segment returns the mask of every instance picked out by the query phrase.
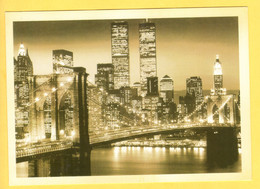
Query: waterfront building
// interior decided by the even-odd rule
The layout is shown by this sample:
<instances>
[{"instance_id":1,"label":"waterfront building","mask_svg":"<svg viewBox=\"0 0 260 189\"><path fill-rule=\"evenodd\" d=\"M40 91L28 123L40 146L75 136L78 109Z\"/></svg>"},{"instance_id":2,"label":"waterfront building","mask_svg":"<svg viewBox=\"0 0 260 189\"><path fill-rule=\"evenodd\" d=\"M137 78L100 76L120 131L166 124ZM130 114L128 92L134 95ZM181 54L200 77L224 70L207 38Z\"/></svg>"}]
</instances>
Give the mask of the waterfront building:
<instances>
[{"instance_id":1,"label":"waterfront building","mask_svg":"<svg viewBox=\"0 0 260 189\"><path fill-rule=\"evenodd\" d=\"M105 109L103 104L102 103L102 94L96 86L88 86L87 93L88 91L88 103L89 123L88 121L89 127L89 131L96 132L94 131L99 131L104 129L105 120L104 119Z\"/></svg>"},{"instance_id":2,"label":"waterfront building","mask_svg":"<svg viewBox=\"0 0 260 189\"><path fill-rule=\"evenodd\" d=\"M112 103L107 104L105 113L106 123L105 127L106 131L108 129L112 129L117 128L121 125L121 121L120 110L119 103L114 103L110 102Z\"/></svg>"},{"instance_id":3,"label":"waterfront building","mask_svg":"<svg viewBox=\"0 0 260 189\"><path fill-rule=\"evenodd\" d=\"M139 114L141 112L142 108L142 97L140 96L136 96L132 97L131 101L131 105L133 109L135 112L135 113Z\"/></svg>"},{"instance_id":4,"label":"waterfront building","mask_svg":"<svg viewBox=\"0 0 260 189\"><path fill-rule=\"evenodd\" d=\"M110 90L112 90L114 87L114 68L113 64L109 63L105 64L97 64L97 74L95 76L95 83L97 86L98 87L103 89L107 91Z\"/></svg>"},{"instance_id":5,"label":"waterfront building","mask_svg":"<svg viewBox=\"0 0 260 189\"><path fill-rule=\"evenodd\" d=\"M157 97L158 93L158 77L148 77L147 80L147 92L146 96L151 96L156 95Z\"/></svg>"},{"instance_id":6,"label":"waterfront building","mask_svg":"<svg viewBox=\"0 0 260 189\"><path fill-rule=\"evenodd\" d=\"M147 115L150 123L151 122L158 122L157 106L160 99L158 91L158 77L148 77L147 80L147 90L146 95L143 99L143 108L149 111Z\"/></svg>"},{"instance_id":7,"label":"waterfront building","mask_svg":"<svg viewBox=\"0 0 260 189\"><path fill-rule=\"evenodd\" d=\"M200 77L195 76L193 77L187 78L186 81L186 93L190 95L193 95L194 94L196 103L196 107L197 106L203 102L203 94L202 85L202 81Z\"/></svg>"},{"instance_id":8,"label":"waterfront building","mask_svg":"<svg viewBox=\"0 0 260 189\"><path fill-rule=\"evenodd\" d=\"M178 122L183 122L184 120L184 118L187 114L187 109L185 104L183 103L179 103L177 106L178 120Z\"/></svg>"},{"instance_id":9,"label":"waterfront building","mask_svg":"<svg viewBox=\"0 0 260 189\"><path fill-rule=\"evenodd\" d=\"M159 122L158 121L157 107L159 100L160 102L160 97L157 95L146 95L143 100L144 102L144 108L142 109L146 110L146 115L148 119L148 120L151 124Z\"/></svg>"},{"instance_id":10,"label":"waterfront building","mask_svg":"<svg viewBox=\"0 0 260 189\"><path fill-rule=\"evenodd\" d=\"M121 99L120 94L120 90L118 89L112 89L114 90L110 90L106 99L106 102L104 103L107 103L120 102L120 97Z\"/></svg>"},{"instance_id":11,"label":"waterfront building","mask_svg":"<svg viewBox=\"0 0 260 189\"><path fill-rule=\"evenodd\" d=\"M120 87L130 86L130 81L129 60L129 54L128 33L128 23L123 21L116 21L118 22L113 22L111 25L111 31L112 59L112 63L114 67L114 88L117 89L122 88Z\"/></svg>"},{"instance_id":12,"label":"waterfront building","mask_svg":"<svg viewBox=\"0 0 260 189\"><path fill-rule=\"evenodd\" d=\"M17 59L14 58L14 88L15 96L14 94L15 102L15 125L16 139L21 139L25 138L25 135L27 135L29 131L29 106L28 108L29 100L29 88L28 77L33 75L33 65L28 53L28 49L25 49L24 45L20 43Z\"/></svg>"},{"instance_id":13,"label":"waterfront building","mask_svg":"<svg viewBox=\"0 0 260 189\"><path fill-rule=\"evenodd\" d=\"M137 93L136 95L139 96L141 96L141 86L140 82L135 82L132 87L134 89L136 89Z\"/></svg>"},{"instance_id":14,"label":"waterfront building","mask_svg":"<svg viewBox=\"0 0 260 189\"><path fill-rule=\"evenodd\" d=\"M166 102L172 102L174 97L174 84L172 78L171 78L167 75L165 75L160 81L160 97L162 97L165 103Z\"/></svg>"},{"instance_id":15,"label":"waterfront building","mask_svg":"<svg viewBox=\"0 0 260 189\"><path fill-rule=\"evenodd\" d=\"M179 112L179 121L185 121L192 120L197 117L196 116L195 114L192 114L195 111L196 105L196 99L194 93L192 94L187 94L184 96L180 96L179 99L178 114ZM183 118L187 118L189 120L182 120ZM193 116L188 116L191 115Z\"/></svg>"},{"instance_id":16,"label":"waterfront building","mask_svg":"<svg viewBox=\"0 0 260 189\"><path fill-rule=\"evenodd\" d=\"M132 89L129 87L122 87L119 89L120 93L120 103L124 104L129 105L131 104L132 94Z\"/></svg>"},{"instance_id":17,"label":"waterfront building","mask_svg":"<svg viewBox=\"0 0 260 189\"><path fill-rule=\"evenodd\" d=\"M158 114L158 118L161 124L171 124L175 122L177 122L177 118L178 114L177 113L177 107L175 103L173 102L164 102L162 98L161 97L158 103L157 112Z\"/></svg>"},{"instance_id":18,"label":"waterfront building","mask_svg":"<svg viewBox=\"0 0 260 189\"><path fill-rule=\"evenodd\" d=\"M68 67L73 67L73 53L69 51L62 49L58 49L60 50L53 50L52 60L53 66L53 73L60 74L68 74L73 72L73 70Z\"/></svg>"},{"instance_id":19,"label":"waterfront building","mask_svg":"<svg viewBox=\"0 0 260 189\"><path fill-rule=\"evenodd\" d=\"M155 77L157 76L157 72L156 51L156 28L154 23L147 22L145 23L141 23L139 26L139 41L140 49L139 47L140 57L140 81L141 85L142 95L144 97L147 91L147 78L150 77Z\"/></svg>"}]
</instances>

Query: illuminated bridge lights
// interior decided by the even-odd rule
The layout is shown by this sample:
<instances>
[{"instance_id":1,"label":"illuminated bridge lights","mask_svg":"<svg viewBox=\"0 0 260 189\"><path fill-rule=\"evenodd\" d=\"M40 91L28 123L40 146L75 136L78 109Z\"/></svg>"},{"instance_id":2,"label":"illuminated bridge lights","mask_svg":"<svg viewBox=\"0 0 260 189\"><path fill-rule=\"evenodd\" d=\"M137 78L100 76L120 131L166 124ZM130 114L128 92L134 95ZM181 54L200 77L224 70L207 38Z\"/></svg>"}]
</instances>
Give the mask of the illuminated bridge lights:
<instances>
[{"instance_id":1,"label":"illuminated bridge lights","mask_svg":"<svg viewBox=\"0 0 260 189\"><path fill-rule=\"evenodd\" d=\"M110 132L101 133L94 135L90 135L90 144L94 144L112 141L113 140L124 139L124 137L136 137L139 135L146 134L150 134L165 131L169 131L181 129L186 129L198 127L203 128L208 128L212 127L213 125L209 124L201 125L193 124L183 125L179 124L177 125L170 125L164 128L159 127L157 126L153 126L149 128L141 127L134 127L131 129L126 129L126 128L115 131L111 130ZM65 140L58 140L60 141L56 141L45 143L33 144L17 147L16 153L16 157L18 158L22 157L35 155L43 153L51 152L68 149L72 147L72 141ZM229 125L217 124L215 126L229 127Z\"/></svg>"},{"instance_id":2,"label":"illuminated bridge lights","mask_svg":"<svg viewBox=\"0 0 260 189\"><path fill-rule=\"evenodd\" d=\"M47 99L45 98L50 95L48 92L43 92L42 95L37 95L39 96L35 97L34 101L31 103L32 102L27 103L27 107L31 106L35 103L39 102L39 101ZM66 83L62 82L60 83L59 87L55 88L54 86L51 90L52 92L50 93L53 93L62 88L64 89L62 90L67 90L65 89L64 88L65 85L70 85L72 80L72 77L68 77L67 80L67 82ZM50 78L49 80L45 82L33 91L33 92L38 90L38 89L44 85L48 84L50 82Z\"/></svg>"},{"instance_id":3,"label":"illuminated bridge lights","mask_svg":"<svg viewBox=\"0 0 260 189\"><path fill-rule=\"evenodd\" d=\"M98 143L104 141L108 141L121 138L134 136L144 134L154 133L162 131L166 131L176 129L188 129L194 127L205 127L214 126L209 124L205 124L206 119L202 120L202 118L199 123L190 123L192 122L180 124L162 125L158 125L159 121L153 121L144 116L139 110L135 109L128 105L119 102L117 98L110 96L103 88L99 88L100 93L111 100L111 102L117 103L117 107L126 109L129 113L122 115L125 120L121 120L121 124L127 125L124 127L120 127L120 125L114 129L110 130L105 130L98 133L93 134L92 135L90 131L90 139L91 143ZM131 113L136 116L141 120L145 122L149 121L149 125L143 127L139 125L135 126L134 124L129 124L133 121L129 115ZM73 77L68 77L66 82L60 83L59 87L52 89L52 93L60 89L62 90L66 90L65 85L70 85ZM35 103L36 103L50 95L50 93L44 92L42 94L35 98L33 103L28 103L28 106L30 106ZM195 109L196 110L184 118L185 120L189 120L189 118L202 108L208 98L204 98L206 99ZM213 115L214 115L224 107L227 102L232 98L230 96L220 107ZM71 133L72 136L76 134ZM31 143L28 140L27 143ZM224 125L219 125L220 126L226 126ZM45 84L49 82L48 80ZM106 132L110 131L110 133ZM91 100L93 99L88 99Z\"/></svg>"}]
</instances>

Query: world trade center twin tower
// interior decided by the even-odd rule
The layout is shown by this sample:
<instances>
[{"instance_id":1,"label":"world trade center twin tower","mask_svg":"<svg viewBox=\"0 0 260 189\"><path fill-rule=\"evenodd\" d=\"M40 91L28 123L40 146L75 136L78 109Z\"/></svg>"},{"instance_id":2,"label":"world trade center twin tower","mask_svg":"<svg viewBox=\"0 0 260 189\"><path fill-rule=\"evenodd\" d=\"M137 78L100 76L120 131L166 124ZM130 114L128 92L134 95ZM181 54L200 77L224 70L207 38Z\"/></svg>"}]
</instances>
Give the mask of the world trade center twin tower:
<instances>
[{"instance_id":1,"label":"world trade center twin tower","mask_svg":"<svg viewBox=\"0 0 260 189\"><path fill-rule=\"evenodd\" d=\"M125 21L118 21L112 23L111 28L111 34L112 56L112 63L114 67L114 88L117 89L122 88L120 87L130 86L130 81L129 48L129 32L128 23ZM147 21L144 23L139 23L139 43L140 65L140 74L141 94L145 96L147 89L147 78L152 77L157 77L156 53L156 29L155 24Z\"/></svg>"}]
</instances>

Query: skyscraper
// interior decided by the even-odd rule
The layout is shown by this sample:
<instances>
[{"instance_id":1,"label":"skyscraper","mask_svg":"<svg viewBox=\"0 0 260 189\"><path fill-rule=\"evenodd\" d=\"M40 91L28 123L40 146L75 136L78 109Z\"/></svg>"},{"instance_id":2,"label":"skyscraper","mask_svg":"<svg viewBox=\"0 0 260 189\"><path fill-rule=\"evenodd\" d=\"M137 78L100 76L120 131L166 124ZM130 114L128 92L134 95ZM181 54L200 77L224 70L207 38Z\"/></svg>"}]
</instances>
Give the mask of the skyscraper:
<instances>
[{"instance_id":1,"label":"skyscraper","mask_svg":"<svg viewBox=\"0 0 260 189\"><path fill-rule=\"evenodd\" d=\"M120 102L124 104L128 104L128 106L131 102L132 96L132 91L130 87L122 87L119 89L120 93Z\"/></svg>"},{"instance_id":2,"label":"skyscraper","mask_svg":"<svg viewBox=\"0 0 260 189\"><path fill-rule=\"evenodd\" d=\"M156 77L157 75L156 53L156 34L155 32L156 28L154 23L150 23L146 22L139 25L139 40L140 50L139 48L140 54L140 81L141 85L142 95L143 97L146 93L147 89L147 78L150 77Z\"/></svg>"},{"instance_id":3,"label":"skyscraper","mask_svg":"<svg viewBox=\"0 0 260 189\"><path fill-rule=\"evenodd\" d=\"M14 59L14 74L15 106L15 115L16 119L15 122L16 138L18 139L22 139L26 136L24 135L29 132L29 109L28 105L29 101L29 88L28 77L33 75L33 65L28 53L28 50L25 50L24 44L20 44L20 46L17 59Z\"/></svg>"},{"instance_id":4,"label":"skyscraper","mask_svg":"<svg viewBox=\"0 0 260 189\"><path fill-rule=\"evenodd\" d=\"M143 99L143 107L145 110L149 110L147 112L148 119L152 121L157 122L158 120L157 109L158 103L160 99L158 92L158 77L148 77L147 80L147 90L146 95Z\"/></svg>"},{"instance_id":5,"label":"skyscraper","mask_svg":"<svg viewBox=\"0 0 260 189\"><path fill-rule=\"evenodd\" d=\"M160 97L162 97L165 103L166 102L172 102L174 97L174 88L173 83L174 85L172 78L171 78L167 75L165 75L160 81Z\"/></svg>"},{"instance_id":6,"label":"skyscraper","mask_svg":"<svg viewBox=\"0 0 260 189\"><path fill-rule=\"evenodd\" d=\"M220 61L219 60L219 55L216 55L216 60L214 64L214 87L211 93L217 95L224 95L226 94L226 90L227 89L223 88L223 79L222 66Z\"/></svg>"},{"instance_id":7,"label":"skyscraper","mask_svg":"<svg viewBox=\"0 0 260 189\"><path fill-rule=\"evenodd\" d=\"M148 77L147 80L147 96L152 95L158 95L158 77Z\"/></svg>"},{"instance_id":8,"label":"skyscraper","mask_svg":"<svg viewBox=\"0 0 260 189\"><path fill-rule=\"evenodd\" d=\"M98 87L89 85L87 89L88 95L88 104L89 122L89 128L93 131L98 131L104 129L105 121L104 114L105 116L105 108L103 104L102 103L102 96L100 92Z\"/></svg>"},{"instance_id":9,"label":"skyscraper","mask_svg":"<svg viewBox=\"0 0 260 189\"><path fill-rule=\"evenodd\" d=\"M61 49L57 50L53 50L53 58L52 56L53 62L53 73L60 74L65 74L72 73L73 71L72 69L66 68L66 66L71 67L73 66L73 53L69 51Z\"/></svg>"},{"instance_id":10,"label":"skyscraper","mask_svg":"<svg viewBox=\"0 0 260 189\"><path fill-rule=\"evenodd\" d=\"M188 78L186 80L186 93L190 95L194 95L196 100L196 105L200 104L203 100L202 82L201 78L196 76Z\"/></svg>"},{"instance_id":11,"label":"skyscraper","mask_svg":"<svg viewBox=\"0 0 260 189\"><path fill-rule=\"evenodd\" d=\"M140 96L141 94L141 86L140 82L135 82L132 87L134 90L135 88L137 92L137 96Z\"/></svg>"},{"instance_id":12,"label":"skyscraper","mask_svg":"<svg viewBox=\"0 0 260 189\"><path fill-rule=\"evenodd\" d=\"M114 87L114 68L113 64L108 63L106 64L97 64L97 74L95 76L95 82L97 86L102 88L108 91L108 90L112 90Z\"/></svg>"},{"instance_id":13,"label":"skyscraper","mask_svg":"<svg viewBox=\"0 0 260 189\"><path fill-rule=\"evenodd\" d=\"M111 31L112 59L112 63L114 66L114 89L118 89L122 87L129 86L130 84L129 62L129 55L128 34L128 23L123 21L119 21L117 22L113 22L111 25Z\"/></svg>"}]
</instances>

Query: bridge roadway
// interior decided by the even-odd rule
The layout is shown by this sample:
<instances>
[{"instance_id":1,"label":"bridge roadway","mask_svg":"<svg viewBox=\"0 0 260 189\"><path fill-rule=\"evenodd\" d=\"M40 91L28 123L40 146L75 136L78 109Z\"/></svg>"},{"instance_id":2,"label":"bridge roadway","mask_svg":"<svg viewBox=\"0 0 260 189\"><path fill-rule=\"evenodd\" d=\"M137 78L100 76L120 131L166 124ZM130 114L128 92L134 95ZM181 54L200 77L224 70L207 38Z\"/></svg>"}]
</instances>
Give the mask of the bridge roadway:
<instances>
[{"instance_id":1,"label":"bridge roadway","mask_svg":"<svg viewBox=\"0 0 260 189\"><path fill-rule=\"evenodd\" d=\"M219 129L235 127L227 124L217 124L219 125L213 124L206 124L190 123L188 124L179 124L164 126L143 126L123 127L119 129L100 131L96 131L90 132L90 147L94 147L121 141L130 139L159 134L170 133L188 129L197 130L201 130L205 131L214 129L218 130ZM46 141L35 143L27 144L16 146L16 158L18 163L29 157L34 157L40 155L49 153L58 152L71 149L73 145L72 139L62 139L57 141ZM236 128L240 129L240 126L236 126Z\"/></svg>"}]
</instances>

